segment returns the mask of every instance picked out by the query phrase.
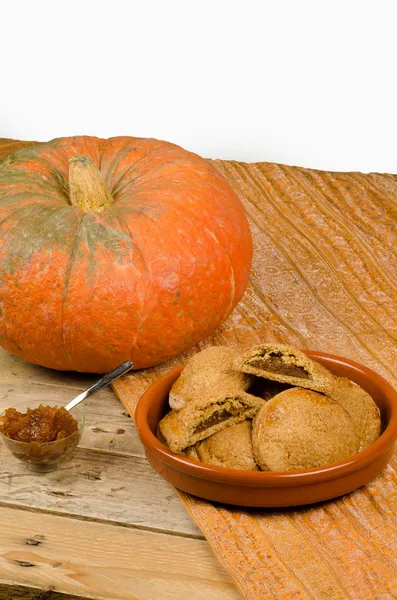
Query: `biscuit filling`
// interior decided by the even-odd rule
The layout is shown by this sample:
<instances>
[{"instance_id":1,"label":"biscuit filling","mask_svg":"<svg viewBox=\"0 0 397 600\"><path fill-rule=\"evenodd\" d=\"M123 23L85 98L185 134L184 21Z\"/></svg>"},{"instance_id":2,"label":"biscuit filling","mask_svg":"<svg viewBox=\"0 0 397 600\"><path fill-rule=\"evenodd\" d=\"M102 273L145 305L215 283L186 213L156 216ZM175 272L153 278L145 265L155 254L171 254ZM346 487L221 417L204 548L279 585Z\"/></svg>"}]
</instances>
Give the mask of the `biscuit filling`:
<instances>
[{"instance_id":1,"label":"biscuit filling","mask_svg":"<svg viewBox=\"0 0 397 600\"><path fill-rule=\"evenodd\" d=\"M220 423L233 416L231 412L225 409L223 409L214 412L209 418L203 421L196 426L193 433L198 433L203 431L211 427Z\"/></svg>"},{"instance_id":2,"label":"biscuit filling","mask_svg":"<svg viewBox=\"0 0 397 600\"><path fill-rule=\"evenodd\" d=\"M277 382L262 378L258 377L259 378L255 378L253 384L247 389L247 393L265 400L268 400L285 390L294 386L286 383Z\"/></svg>"},{"instance_id":3,"label":"biscuit filling","mask_svg":"<svg viewBox=\"0 0 397 600\"><path fill-rule=\"evenodd\" d=\"M310 377L306 369L302 366L286 362L283 358L282 354L271 353L267 358L261 357L255 358L250 361L251 366L262 369L269 372L293 377L297 377L307 379Z\"/></svg>"}]
</instances>

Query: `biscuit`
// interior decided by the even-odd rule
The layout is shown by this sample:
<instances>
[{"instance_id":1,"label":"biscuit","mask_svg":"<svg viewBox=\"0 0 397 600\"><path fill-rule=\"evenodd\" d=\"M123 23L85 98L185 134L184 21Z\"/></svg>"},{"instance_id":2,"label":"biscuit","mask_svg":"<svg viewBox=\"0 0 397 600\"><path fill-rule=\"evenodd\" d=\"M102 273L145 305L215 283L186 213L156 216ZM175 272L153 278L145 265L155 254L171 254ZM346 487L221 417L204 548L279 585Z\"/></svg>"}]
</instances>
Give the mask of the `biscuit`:
<instances>
[{"instance_id":1,"label":"biscuit","mask_svg":"<svg viewBox=\"0 0 397 600\"><path fill-rule=\"evenodd\" d=\"M167 441L163 435L160 428L160 423L158 423L156 431L156 436L159 441L164 445L168 447Z\"/></svg>"},{"instance_id":2,"label":"biscuit","mask_svg":"<svg viewBox=\"0 0 397 600\"><path fill-rule=\"evenodd\" d=\"M197 452L196 446L192 445L194 446L187 447L184 451L184 455L185 454L187 458L200 462L200 460L199 456Z\"/></svg>"},{"instance_id":3,"label":"biscuit","mask_svg":"<svg viewBox=\"0 0 397 600\"><path fill-rule=\"evenodd\" d=\"M379 437L381 430L381 421L379 409L370 395L363 389L348 379L336 377L332 391L328 393L328 396L339 403L349 414L355 426L361 441L360 446L360 450L364 449L375 441Z\"/></svg>"},{"instance_id":4,"label":"biscuit","mask_svg":"<svg viewBox=\"0 0 397 600\"><path fill-rule=\"evenodd\" d=\"M254 375L279 382L301 387L324 393L326 393L331 390L334 384L334 377L331 372L321 365L307 356L299 350L287 345L270 343L268 344L261 344L256 346L236 359L235 367L245 373Z\"/></svg>"},{"instance_id":5,"label":"biscuit","mask_svg":"<svg viewBox=\"0 0 397 600\"><path fill-rule=\"evenodd\" d=\"M234 469L252 471L258 471L259 468L255 461L253 453L251 434L252 428L252 420L245 420L245 421L232 425L216 433L204 440L196 444L196 449L200 460L204 463Z\"/></svg>"},{"instance_id":6,"label":"biscuit","mask_svg":"<svg viewBox=\"0 0 397 600\"><path fill-rule=\"evenodd\" d=\"M252 432L253 450L256 461L262 469L268 469L272 471L285 471L312 468L338 462L354 454L359 451L360 441L352 419L348 413L338 402L316 392L300 388L292 388L279 394L267 402L254 418Z\"/></svg>"},{"instance_id":7,"label":"biscuit","mask_svg":"<svg viewBox=\"0 0 397 600\"><path fill-rule=\"evenodd\" d=\"M234 361L241 355L236 349L225 346L212 346L194 355L188 362L181 373L179 377L172 386L169 396L169 404L172 409L179 411L186 402L204 395L208 395L209 390L213 388L222 386L225 393L231 393L235 391L246 391L251 384L252 377L233 368Z\"/></svg>"},{"instance_id":8,"label":"biscuit","mask_svg":"<svg viewBox=\"0 0 397 600\"><path fill-rule=\"evenodd\" d=\"M160 421L159 426L161 434L166 440L171 450L177 453L198 442L231 425L253 417L264 404L264 400L251 395L245 392L241 392L234 394L225 394L221 392L205 397L201 397L190 400L178 411L171 411Z\"/></svg>"}]
</instances>

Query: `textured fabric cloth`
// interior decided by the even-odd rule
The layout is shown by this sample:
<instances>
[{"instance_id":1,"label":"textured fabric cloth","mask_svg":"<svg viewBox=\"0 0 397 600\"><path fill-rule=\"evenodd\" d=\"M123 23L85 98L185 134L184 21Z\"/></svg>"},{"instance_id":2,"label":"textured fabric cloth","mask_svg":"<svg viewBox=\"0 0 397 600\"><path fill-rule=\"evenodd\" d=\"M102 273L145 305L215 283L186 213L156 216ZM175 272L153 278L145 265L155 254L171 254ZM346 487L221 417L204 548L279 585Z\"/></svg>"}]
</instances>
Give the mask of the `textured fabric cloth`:
<instances>
[{"instance_id":1,"label":"textured fabric cloth","mask_svg":"<svg viewBox=\"0 0 397 600\"><path fill-rule=\"evenodd\" d=\"M288 343L298 347L338 354L358 361L377 371L396 386L397 342L397 175L383 174L333 173L267 163L252 164L217 160L212 162L227 178L243 201L253 234L254 256L249 286L242 300L232 315L212 337L187 354L158 367L131 374L114 383L114 389L133 417L138 400L152 381L175 366L183 364L192 353L211 344L226 344L245 349L264 341ZM397 460L396 454L385 471L369 485L339 499L304 508L283 510L240 509L218 505L178 492L187 509L246 599L317 600L393 600L397 597ZM5 139L3 155L18 148L14 142Z\"/></svg>"}]
</instances>

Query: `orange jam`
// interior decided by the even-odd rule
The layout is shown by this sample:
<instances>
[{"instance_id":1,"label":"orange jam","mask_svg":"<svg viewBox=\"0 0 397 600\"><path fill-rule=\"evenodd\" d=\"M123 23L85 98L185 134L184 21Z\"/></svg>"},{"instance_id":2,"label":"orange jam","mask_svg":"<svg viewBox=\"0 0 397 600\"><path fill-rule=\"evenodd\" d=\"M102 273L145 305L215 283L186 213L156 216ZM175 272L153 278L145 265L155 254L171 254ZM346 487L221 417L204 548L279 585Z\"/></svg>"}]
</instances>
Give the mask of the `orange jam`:
<instances>
[{"instance_id":1,"label":"orange jam","mask_svg":"<svg viewBox=\"0 0 397 600\"><path fill-rule=\"evenodd\" d=\"M7 437L13 440L30 443L32 442L43 443L56 441L70 436L78 430L78 422L64 407L40 405L37 409L27 409L26 413L22 413L14 408L8 408L0 419L0 432Z\"/></svg>"}]
</instances>

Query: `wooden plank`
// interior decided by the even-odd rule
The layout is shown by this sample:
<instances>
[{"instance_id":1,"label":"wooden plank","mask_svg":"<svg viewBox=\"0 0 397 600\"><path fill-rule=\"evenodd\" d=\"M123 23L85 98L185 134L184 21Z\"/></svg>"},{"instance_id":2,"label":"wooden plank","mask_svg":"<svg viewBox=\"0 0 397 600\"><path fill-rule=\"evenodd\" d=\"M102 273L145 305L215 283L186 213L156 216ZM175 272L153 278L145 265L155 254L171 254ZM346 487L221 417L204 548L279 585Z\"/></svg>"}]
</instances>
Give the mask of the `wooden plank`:
<instances>
[{"instance_id":1,"label":"wooden plank","mask_svg":"<svg viewBox=\"0 0 397 600\"><path fill-rule=\"evenodd\" d=\"M1 465L0 472L0 502L7 505L30 507L57 513L69 513L77 517L122 523L129 525L171 531L202 538L202 534L188 515L173 488L157 475L144 458L144 452L136 431L135 424L111 389L107 387L83 403L87 421L85 431L79 448L61 469L49 475L37 475L30 472L1 445L0 449ZM74 396L73 380L65 387L48 382L43 385L18 376L11 384L0 379L0 410L36 396L38 402L52 401L65 403ZM25 370L37 370L47 372L4 353L0 353L6 362L14 362ZM98 449L101 453L91 452Z\"/></svg>"},{"instance_id":2,"label":"wooden plank","mask_svg":"<svg viewBox=\"0 0 397 600\"><path fill-rule=\"evenodd\" d=\"M46 474L35 474L30 472L23 463L11 455L2 444L0 450L0 502L4 505L36 508L57 514L61 513L89 519L119 523L125 525L177 533L189 536L203 537L181 503L173 487L160 478L143 457L125 456L107 452L98 452L77 447L70 460L56 471Z\"/></svg>"},{"instance_id":3,"label":"wooden plank","mask_svg":"<svg viewBox=\"0 0 397 600\"><path fill-rule=\"evenodd\" d=\"M112 451L139 456L144 456L144 450L137 434L135 424L118 398L110 388L104 388L88 399L81 406L86 418L85 430L80 445L87 448ZM22 382L18 381L10 384L0 379L0 412L9 407L33 399L37 399L37 403L56 402L66 404L76 395L76 391L67 387L59 387L51 384L43 385L38 383Z\"/></svg>"},{"instance_id":4,"label":"wooden plank","mask_svg":"<svg viewBox=\"0 0 397 600\"><path fill-rule=\"evenodd\" d=\"M39 383L43 385L49 384L72 388L72 389L79 390L89 387L94 381L98 379L98 375L72 372L58 371L48 369L31 364L8 353L4 349L0 348L0 380L10 383L24 382Z\"/></svg>"},{"instance_id":5,"label":"wooden plank","mask_svg":"<svg viewBox=\"0 0 397 600\"><path fill-rule=\"evenodd\" d=\"M52 594L45 595L46 591L75 595L79 598L94 598L98 600L173 600L185 598L192 600L238 600L240 596L224 570L216 561L208 543L204 541L90 522L80 522L66 517L52 516L0 507L0 575L3 598L13 598L13 583L18 590L23 586L38 588L44 591L43 595L31 596L26 598L43 598L53 600Z\"/></svg>"}]
</instances>

